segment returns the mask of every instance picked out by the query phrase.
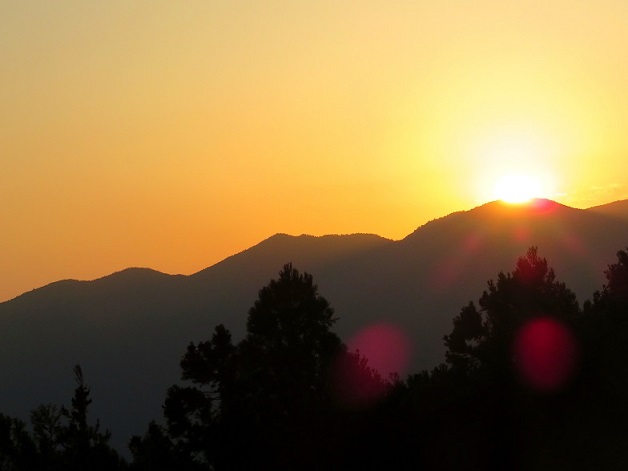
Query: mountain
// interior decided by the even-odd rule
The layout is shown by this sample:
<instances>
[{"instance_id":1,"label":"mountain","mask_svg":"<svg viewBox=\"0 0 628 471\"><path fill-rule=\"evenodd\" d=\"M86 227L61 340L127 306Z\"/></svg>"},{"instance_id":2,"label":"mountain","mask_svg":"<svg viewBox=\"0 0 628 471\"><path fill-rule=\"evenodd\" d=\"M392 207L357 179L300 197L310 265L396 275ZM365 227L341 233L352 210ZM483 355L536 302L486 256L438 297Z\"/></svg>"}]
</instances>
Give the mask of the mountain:
<instances>
[{"instance_id":1,"label":"mountain","mask_svg":"<svg viewBox=\"0 0 628 471\"><path fill-rule=\"evenodd\" d=\"M628 215L628 200L615 201L615 202L603 205L590 208L588 211L595 212L606 215L616 217L621 219L625 219Z\"/></svg>"},{"instance_id":2,"label":"mountain","mask_svg":"<svg viewBox=\"0 0 628 471\"><path fill-rule=\"evenodd\" d=\"M312 273L322 295L330 301L340 319L334 329L346 340L368 325L387 323L406 333L412 349L411 372L433 367L443 360L442 336L450 331L452 319L469 300L476 300L499 271L512 271L517 258L534 244L555 270L558 278L572 288L583 302L604 284L603 270L616 259L615 253L628 245L628 201L583 210L575 209L547 200L535 200L528 204L516 205L494 202L428 222L399 242L367 234L293 237L281 233L191 276L173 276L147 269L131 268L94 281L59 281L0 304L0 367L4 377L0 398L0 412L26 418L28 411L44 401L68 405L73 389L72 366L80 362L93 395L92 417L99 417L103 426L113 431L114 444L122 449L131 434L143 434L150 419L161 419L161 408L167 387L180 379L178 363L188 343L209 339L215 325L222 323L231 330L237 342L244 334L247 314L259 291L289 261L300 270Z\"/></svg>"}]
</instances>

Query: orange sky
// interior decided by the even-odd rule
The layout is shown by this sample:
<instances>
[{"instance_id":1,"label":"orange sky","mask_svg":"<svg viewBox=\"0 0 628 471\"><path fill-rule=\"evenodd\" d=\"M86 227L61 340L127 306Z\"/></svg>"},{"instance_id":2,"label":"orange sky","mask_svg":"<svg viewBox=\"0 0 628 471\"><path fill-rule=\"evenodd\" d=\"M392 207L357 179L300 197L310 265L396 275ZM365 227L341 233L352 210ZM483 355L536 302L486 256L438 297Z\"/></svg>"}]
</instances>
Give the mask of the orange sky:
<instances>
[{"instance_id":1,"label":"orange sky","mask_svg":"<svg viewBox=\"0 0 628 471\"><path fill-rule=\"evenodd\" d=\"M572 1L277 1L189 0L185 2L58 0L51 2L0 2L0 222L0 301L62 278L91 279L130 266L147 266L169 273L193 273L278 232L315 234L369 232L400 239L427 220L489 201L494 183L504 173L527 171L543 179L546 196L572 206L585 207L628 197L628 6L624 0Z\"/></svg>"}]
</instances>

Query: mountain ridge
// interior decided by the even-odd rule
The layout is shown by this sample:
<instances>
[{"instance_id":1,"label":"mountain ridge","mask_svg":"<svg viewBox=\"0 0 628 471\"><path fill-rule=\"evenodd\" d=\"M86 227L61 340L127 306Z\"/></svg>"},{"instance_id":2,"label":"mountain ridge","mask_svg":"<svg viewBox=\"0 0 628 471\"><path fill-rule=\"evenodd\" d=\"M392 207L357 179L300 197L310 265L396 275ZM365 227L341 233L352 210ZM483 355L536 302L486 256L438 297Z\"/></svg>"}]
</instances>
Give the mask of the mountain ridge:
<instances>
[{"instance_id":1,"label":"mountain ridge","mask_svg":"<svg viewBox=\"0 0 628 471\"><path fill-rule=\"evenodd\" d=\"M547 203L577 211L589 211L609 215L617 215L628 218L628 199L613 202L584 209L574 208L549 199L535 198L529 202L518 204L508 203L498 200L491 201L466 210L459 210L440 217L434 218L419 226L409 234L398 240L388 238L372 233L357 233L312 235L306 234L293 235L281 232L272 235L248 248L224 258L214 264L188 275L167 273L148 267L128 267L95 278L87 279L68 278L57 280L21 293L14 297L1 302L0 305L12 301L30 293L61 283L77 282L82 283L96 282L112 277L116 278L129 273L151 273L174 277L180 276L185 277L194 277L226 261L258 247L278 240L299 239L310 239L319 240L337 237L368 237L390 242L399 242L410 238L418 231L425 227L450 218L491 207L501 207L507 209L506 213L516 213L518 209L525 208L534 205L538 206L538 202Z\"/></svg>"},{"instance_id":2,"label":"mountain ridge","mask_svg":"<svg viewBox=\"0 0 628 471\"><path fill-rule=\"evenodd\" d=\"M147 268L130 268L90 281L62 280L28 292L0 304L0 363L5 379L0 395L0 412L27 418L27 411L44 402L67 403L72 391L71 370L80 362L94 394L93 415L114 432L114 443L121 448L131 434L142 434L150 419L159 419L166 388L180 379L178 362L189 342L207 340L217 324L224 324L238 341L245 333L246 316L260 289L275 277L285 262L312 274L321 294L329 300L339 319L334 329L345 341L371 324L384 322L396 326L411 339L413 350L410 372L432 367L443 360L442 336L450 331L452 319L466 303L477 298L499 271L511 271L517 259L533 244L556 271L557 278L576 291L581 302L603 286L603 270L614 261L616 252L628 246L628 209L625 217L603 214L605 209L581 210L550 202L536 201L531 207L515 207L493 202L426 222L402 240L391 240L372 234L314 236L278 234L191 275L171 275ZM615 205L611 212L622 215L623 205Z\"/></svg>"}]
</instances>

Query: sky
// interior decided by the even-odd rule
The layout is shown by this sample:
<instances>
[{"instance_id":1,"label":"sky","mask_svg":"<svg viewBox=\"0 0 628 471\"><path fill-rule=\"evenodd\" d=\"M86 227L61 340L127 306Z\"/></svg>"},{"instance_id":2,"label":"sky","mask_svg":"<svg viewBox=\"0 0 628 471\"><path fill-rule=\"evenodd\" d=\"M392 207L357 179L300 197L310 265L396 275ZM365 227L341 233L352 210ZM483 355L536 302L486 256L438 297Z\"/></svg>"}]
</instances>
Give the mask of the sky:
<instances>
[{"instance_id":1,"label":"sky","mask_svg":"<svg viewBox=\"0 0 628 471\"><path fill-rule=\"evenodd\" d=\"M76 0L34 1L2 0L0 8L0 302L59 279L92 279L132 266L153 268L164 272L191 274L280 232L297 235L372 233L399 240L427 221L495 199L492 189L502 176L523 173L540 181L543 196L580 209L628 197L628 3L623 0L576 1L572 0L296 1L189 0L182 2Z\"/></svg>"}]
</instances>

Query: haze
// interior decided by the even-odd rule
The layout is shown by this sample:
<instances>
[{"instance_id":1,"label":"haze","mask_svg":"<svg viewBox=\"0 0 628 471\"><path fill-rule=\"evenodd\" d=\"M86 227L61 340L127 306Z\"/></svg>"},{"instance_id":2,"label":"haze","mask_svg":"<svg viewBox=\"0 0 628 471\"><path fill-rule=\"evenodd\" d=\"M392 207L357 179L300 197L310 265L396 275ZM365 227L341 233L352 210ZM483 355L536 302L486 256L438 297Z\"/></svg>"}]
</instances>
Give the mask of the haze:
<instances>
[{"instance_id":1,"label":"haze","mask_svg":"<svg viewBox=\"0 0 628 471\"><path fill-rule=\"evenodd\" d=\"M545 196L574 207L587 207L628 197L628 132L628 4L623 1L452 1L374 2L276 1L270 2L223 1L149 2L59 0L54 2L0 2L0 165L0 301L58 279L98 277L129 266L146 266L169 273L193 273L278 232L315 234L369 232L396 240L430 219L489 201L494 180L507 173L526 172L543 180Z\"/></svg>"}]
</instances>

